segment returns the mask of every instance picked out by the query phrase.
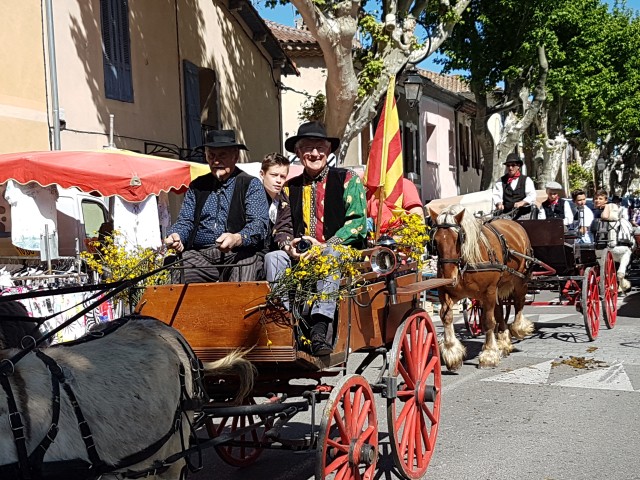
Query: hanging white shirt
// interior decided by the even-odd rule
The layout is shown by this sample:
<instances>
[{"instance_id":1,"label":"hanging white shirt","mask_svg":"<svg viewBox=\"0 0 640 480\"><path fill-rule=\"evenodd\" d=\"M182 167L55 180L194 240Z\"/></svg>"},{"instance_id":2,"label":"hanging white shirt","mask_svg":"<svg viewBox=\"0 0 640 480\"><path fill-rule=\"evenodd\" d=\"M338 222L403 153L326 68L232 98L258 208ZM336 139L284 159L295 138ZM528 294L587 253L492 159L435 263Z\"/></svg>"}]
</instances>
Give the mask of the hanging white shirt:
<instances>
[{"instance_id":1,"label":"hanging white shirt","mask_svg":"<svg viewBox=\"0 0 640 480\"><path fill-rule=\"evenodd\" d=\"M162 245L157 200L155 196L152 195L143 201L136 203L126 201L119 197L115 197L114 208L114 230L118 231L124 239L127 250L132 251L138 246L144 248L150 248L157 249Z\"/></svg>"}]
</instances>

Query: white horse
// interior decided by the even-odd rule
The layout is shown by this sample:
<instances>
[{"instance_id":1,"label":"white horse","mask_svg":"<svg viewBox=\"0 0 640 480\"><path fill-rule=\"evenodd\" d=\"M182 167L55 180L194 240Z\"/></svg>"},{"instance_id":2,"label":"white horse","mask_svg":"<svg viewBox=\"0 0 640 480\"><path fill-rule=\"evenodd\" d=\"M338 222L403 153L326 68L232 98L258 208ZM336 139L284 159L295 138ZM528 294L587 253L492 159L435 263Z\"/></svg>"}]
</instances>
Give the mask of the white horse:
<instances>
[{"instance_id":1,"label":"white horse","mask_svg":"<svg viewBox=\"0 0 640 480\"><path fill-rule=\"evenodd\" d=\"M32 478L99 478L102 474L106 477L126 478L126 472L150 472L150 478L165 479L179 479L187 461L182 458L170 465L162 466L163 461L189 447L190 423L205 397L199 386L200 364L187 343L177 331L155 319L147 317L136 317L103 324L101 329L73 342L45 348L39 352L31 352L13 365L9 360L18 350L0 350L0 371L5 372L0 398L0 479L23 479L23 470L28 463ZM206 374L238 373L242 382L240 395L246 395L252 387L254 370L251 364L236 353L210 365ZM20 437L23 432L26 440L22 449ZM20 422L24 428L12 431L10 419L15 430ZM59 397L59 409L54 402L54 397ZM55 437L51 443L46 437Z\"/></svg>"},{"instance_id":2,"label":"white horse","mask_svg":"<svg viewBox=\"0 0 640 480\"><path fill-rule=\"evenodd\" d=\"M629 221L624 218L617 218L604 223L607 234L607 250L611 252L614 261L618 264L617 275L618 284L621 291L625 292L631 288L631 284L626 278L626 272L632 257L632 253L636 247L636 244L632 226Z\"/></svg>"}]
</instances>

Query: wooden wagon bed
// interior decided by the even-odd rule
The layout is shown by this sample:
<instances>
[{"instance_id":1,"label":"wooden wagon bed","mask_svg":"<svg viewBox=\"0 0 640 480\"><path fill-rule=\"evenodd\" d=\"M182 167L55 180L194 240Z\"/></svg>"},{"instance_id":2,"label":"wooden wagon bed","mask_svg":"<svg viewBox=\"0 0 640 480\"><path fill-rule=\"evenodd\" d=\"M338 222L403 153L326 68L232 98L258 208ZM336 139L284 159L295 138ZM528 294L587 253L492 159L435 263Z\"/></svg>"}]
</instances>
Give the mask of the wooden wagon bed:
<instances>
[{"instance_id":1,"label":"wooden wagon bed","mask_svg":"<svg viewBox=\"0 0 640 480\"><path fill-rule=\"evenodd\" d=\"M251 349L247 357L262 371L269 363L269 368L282 372L291 369L317 370L342 363L346 358L348 341L352 351L386 345L393 341L395 332L409 310L413 309L417 301L417 294L401 289L417 282L416 272L408 272L397 277L400 295L398 304L385 307L386 295L378 295L369 307L361 307L349 298L341 300L338 310L340 321L335 322L334 354L324 357L315 357L302 350L298 349L291 317L288 313L265 304L265 297L270 290L266 282L180 284L148 287L138 305L136 311L141 314L156 317L182 332L201 360L205 362L221 358L233 350L240 348ZM374 273L370 284L358 289L356 299L361 304L366 303L385 286L384 280L376 280ZM349 331L349 308L352 327ZM385 308L390 310L385 316Z\"/></svg>"}]
</instances>

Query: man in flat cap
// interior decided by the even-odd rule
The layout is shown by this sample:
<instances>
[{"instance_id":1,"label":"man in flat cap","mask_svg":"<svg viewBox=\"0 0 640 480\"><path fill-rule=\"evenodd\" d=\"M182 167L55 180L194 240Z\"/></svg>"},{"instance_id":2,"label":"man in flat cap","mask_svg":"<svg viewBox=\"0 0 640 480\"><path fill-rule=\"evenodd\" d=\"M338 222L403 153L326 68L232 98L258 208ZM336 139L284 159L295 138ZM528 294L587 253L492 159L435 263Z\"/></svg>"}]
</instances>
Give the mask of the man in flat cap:
<instances>
[{"instance_id":1,"label":"man in flat cap","mask_svg":"<svg viewBox=\"0 0 640 480\"><path fill-rule=\"evenodd\" d=\"M208 132L205 145L205 156L212 172L192 180L176 222L169 230L164 243L182 253L184 272L183 278L174 277L175 283L230 281L253 281L262 265L261 257L269 226L268 205L265 191L259 179L243 172L236 166L241 150L248 150L245 145L236 141L234 130L216 130ZM242 267L211 267L222 264L238 264Z\"/></svg>"},{"instance_id":2,"label":"man in flat cap","mask_svg":"<svg viewBox=\"0 0 640 480\"><path fill-rule=\"evenodd\" d=\"M536 200L536 192L534 183L530 178L520 172L523 162L516 153L509 153L504 164L507 170L506 174L500 178L493 188L492 200L496 210L506 214L517 208L514 219L529 215Z\"/></svg>"},{"instance_id":3,"label":"man in flat cap","mask_svg":"<svg viewBox=\"0 0 640 480\"><path fill-rule=\"evenodd\" d=\"M567 227L573 223L574 219L574 215L569 202L560 197L563 190L562 185L552 180L545 185L547 195L547 199L541 204L541 209L539 210L538 219L545 219L558 218L563 219L563 224Z\"/></svg>"}]
</instances>

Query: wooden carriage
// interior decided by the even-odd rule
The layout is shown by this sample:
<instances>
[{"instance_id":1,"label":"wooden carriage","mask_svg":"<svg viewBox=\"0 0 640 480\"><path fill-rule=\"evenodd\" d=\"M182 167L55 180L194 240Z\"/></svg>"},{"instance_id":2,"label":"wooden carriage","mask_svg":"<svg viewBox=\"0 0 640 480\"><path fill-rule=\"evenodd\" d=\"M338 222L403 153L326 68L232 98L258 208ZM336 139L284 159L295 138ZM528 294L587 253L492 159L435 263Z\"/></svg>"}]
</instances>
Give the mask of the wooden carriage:
<instances>
[{"instance_id":1,"label":"wooden carriage","mask_svg":"<svg viewBox=\"0 0 640 480\"><path fill-rule=\"evenodd\" d=\"M333 354L316 358L300 348L292 315L264 301L270 286L265 282L220 283L154 286L147 288L136 309L138 313L158 318L182 332L200 359L205 362L220 358L235 349L248 349L247 358L257 367L258 375L251 399L240 407L230 405L228 384L218 379L205 385L214 403L204 408L209 434L213 437L229 433L238 435L234 440L216 448L223 460L235 466L243 466L254 462L265 448L317 450L317 480L338 475L335 456L346 455L340 469L348 468L354 478L372 478L377 460L377 424L374 392L382 395L388 403L389 431L395 463L406 478L419 478L425 473L435 445L439 425L441 379L437 336L429 315L418 307L419 293L450 281L439 279L419 282L415 267L405 265L384 277L370 271L364 275L365 284L339 302L334 325ZM282 437L282 428L293 415L312 408L312 437L289 439ZM383 367L376 381L371 384L360 374L377 357L382 358ZM346 363L352 351L364 351L368 353L353 375L346 375ZM321 377L344 375L335 388L321 383ZM315 404L322 400L328 400L319 423L315 418ZM393 305L387 292L391 281L397 289L397 302ZM344 425L353 419L352 412L358 412L359 422L351 428ZM341 438L345 448L336 454L336 438ZM291 379L308 379L311 383L298 382L290 383ZM418 432L409 439L403 432Z\"/></svg>"}]
</instances>

